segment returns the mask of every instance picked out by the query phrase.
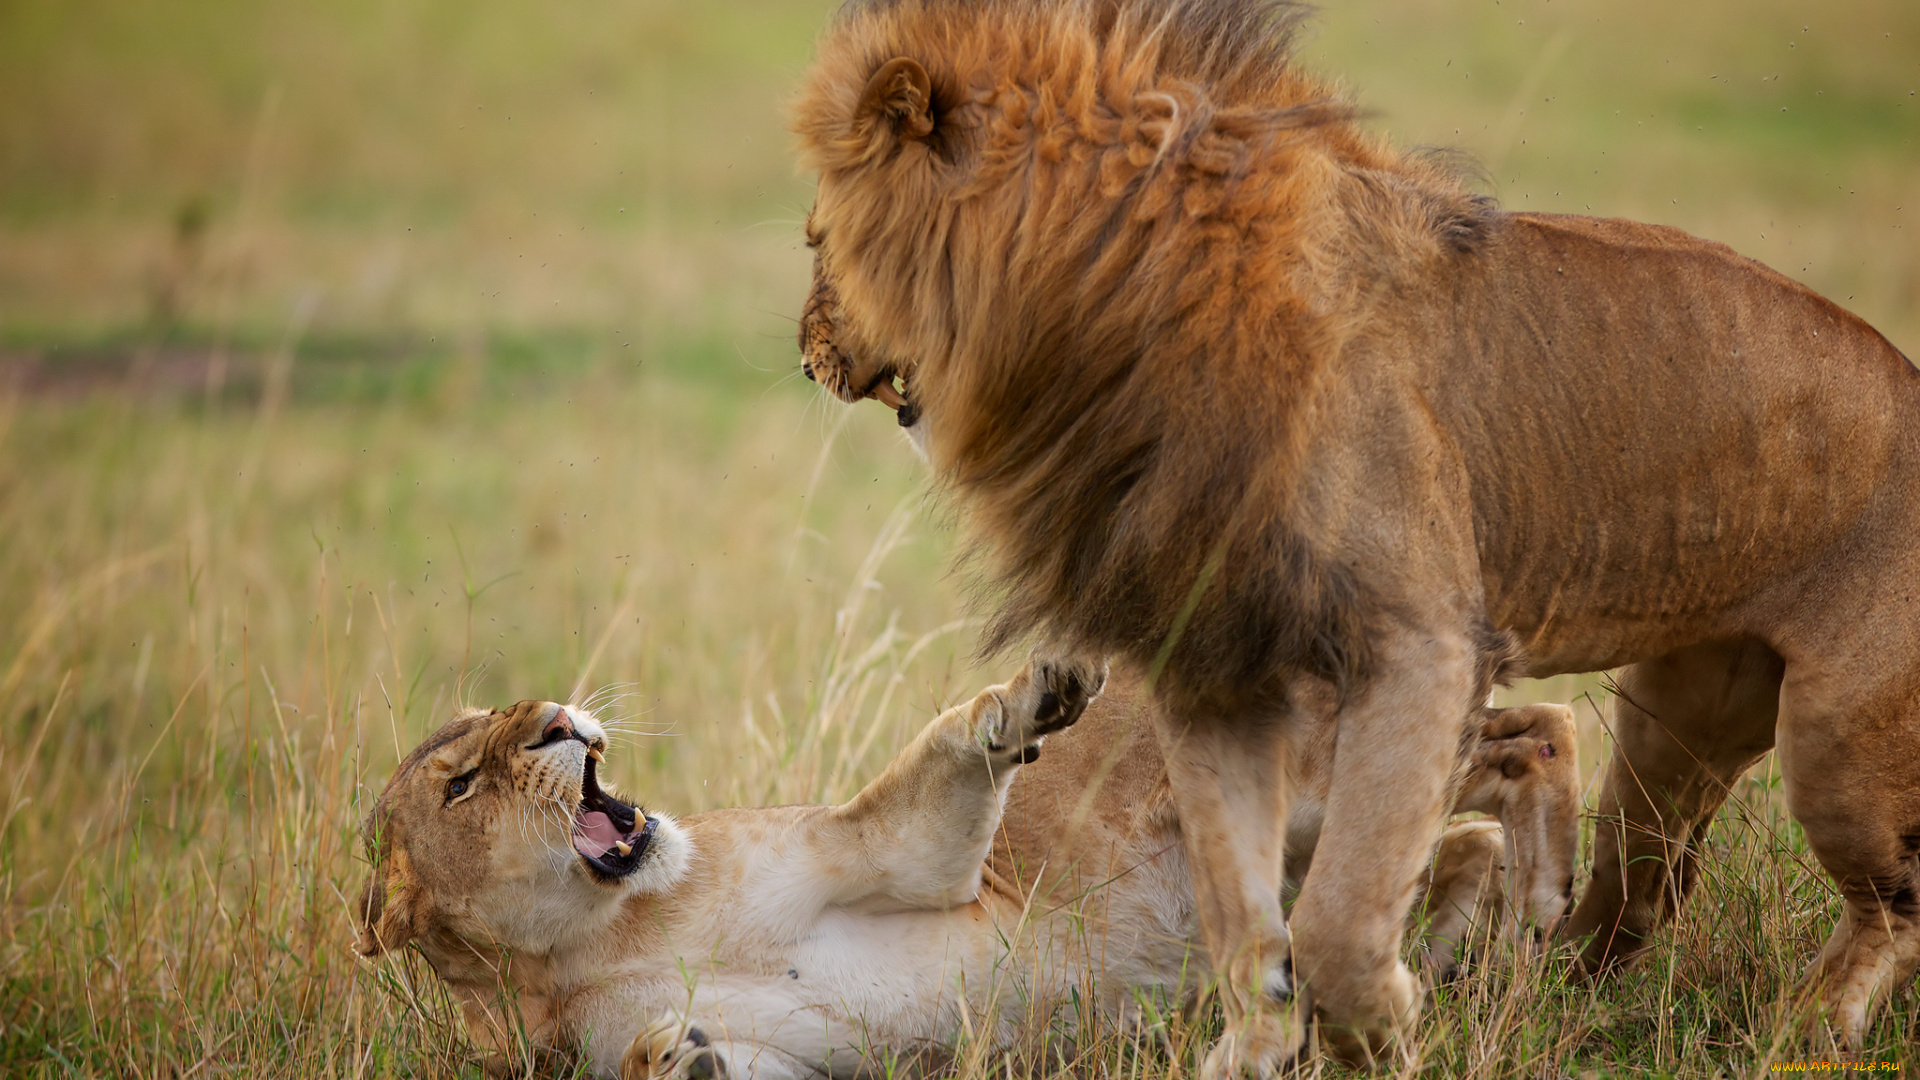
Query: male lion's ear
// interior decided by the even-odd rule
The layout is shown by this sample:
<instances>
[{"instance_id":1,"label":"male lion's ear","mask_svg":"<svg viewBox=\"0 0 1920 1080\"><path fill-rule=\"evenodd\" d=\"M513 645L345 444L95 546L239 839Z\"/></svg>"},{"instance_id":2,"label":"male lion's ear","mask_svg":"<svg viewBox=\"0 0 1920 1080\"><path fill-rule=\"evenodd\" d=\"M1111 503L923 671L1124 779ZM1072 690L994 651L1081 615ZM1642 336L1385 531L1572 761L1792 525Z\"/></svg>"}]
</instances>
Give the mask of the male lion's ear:
<instances>
[{"instance_id":1,"label":"male lion's ear","mask_svg":"<svg viewBox=\"0 0 1920 1080\"><path fill-rule=\"evenodd\" d=\"M931 110L931 80L925 68L913 58L895 57L880 67L870 80L855 111L855 124L861 126L883 119L891 121L902 138L921 139L929 135L935 127Z\"/></svg>"},{"instance_id":2,"label":"male lion's ear","mask_svg":"<svg viewBox=\"0 0 1920 1080\"><path fill-rule=\"evenodd\" d=\"M407 872L404 855L396 850L389 853L374 869L354 910L357 935L354 947L361 956L372 958L406 945L415 935L414 914L417 891Z\"/></svg>"}]
</instances>

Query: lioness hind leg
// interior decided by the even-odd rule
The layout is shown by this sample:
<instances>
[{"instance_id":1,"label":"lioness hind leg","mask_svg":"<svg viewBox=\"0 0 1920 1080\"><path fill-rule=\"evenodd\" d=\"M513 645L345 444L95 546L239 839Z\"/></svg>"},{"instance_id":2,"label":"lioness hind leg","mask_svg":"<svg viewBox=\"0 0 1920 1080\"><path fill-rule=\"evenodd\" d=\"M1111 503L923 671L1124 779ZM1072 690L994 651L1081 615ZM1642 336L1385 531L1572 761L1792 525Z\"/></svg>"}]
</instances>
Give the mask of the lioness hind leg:
<instances>
[{"instance_id":1,"label":"lioness hind leg","mask_svg":"<svg viewBox=\"0 0 1920 1080\"><path fill-rule=\"evenodd\" d=\"M1470 756L1470 765L1453 809L1491 814L1504 825L1506 888L1520 923L1541 935L1557 926L1571 904L1575 871L1578 863L1582 805L1576 726L1571 709L1563 705L1543 703L1482 711L1479 738Z\"/></svg>"},{"instance_id":2,"label":"lioness hind leg","mask_svg":"<svg viewBox=\"0 0 1920 1080\"><path fill-rule=\"evenodd\" d=\"M1868 1023L1889 994L1920 970L1920 798L1920 693L1911 687L1858 702L1831 700L1834 691L1848 692L1847 681L1826 677L1801 681L1790 670L1783 698L1779 754L1789 808L1803 828L1814 854L1837 883L1844 901L1841 918L1801 985L1806 1002L1825 1014L1844 1046L1862 1048Z\"/></svg>"},{"instance_id":3,"label":"lioness hind leg","mask_svg":"<svg viewBox=\"0 0 1920 1080\"><path fill-rule=\"evenodd\" d=\"M1502 884L1507 870L1506 843L1500 823L1482 820L1454 823L1444 831L1424 885L1419 910L1425 929L1424 953L1436 982L1451 982L1457 976L1462 957L1473 945L1490 940L1504 921L1505 899Z\"/></svg>"},{"instance_id":4,"label":"lioness hind leg","mask_svg":"<svg viewBox=\"0 0 1920 1080\"><path fill-rule=\"evenodd\" d=\"M1601 794L1591 879L1565 931L1573 939L1587 938L1582 963L1593 972L1639 953L1654 930L1676 911L1698 877L1692 849L1736 779L1771 747L1784 662L1769 647L1755 642L1726 642L1691 647L1627 668L1610 707L1615 746Z\"/></svg>"}]
</instances>

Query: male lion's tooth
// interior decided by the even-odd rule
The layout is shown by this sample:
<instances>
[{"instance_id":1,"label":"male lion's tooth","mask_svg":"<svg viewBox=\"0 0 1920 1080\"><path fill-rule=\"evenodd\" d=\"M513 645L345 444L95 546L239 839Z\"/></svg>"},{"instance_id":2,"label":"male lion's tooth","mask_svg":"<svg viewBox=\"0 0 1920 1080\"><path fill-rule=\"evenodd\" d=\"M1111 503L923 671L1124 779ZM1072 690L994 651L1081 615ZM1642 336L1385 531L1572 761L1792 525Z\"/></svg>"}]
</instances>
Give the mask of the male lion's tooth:
<instances>
[{"instance_id":1,"label":"male lion's tooth","mask_svg":"<svg viewBox=\"0 0 1920 1080\"><path fill-rule=\"evenodd\" d=\"M588 756L597 762L604 762L604 754L597 748L589 747L587 751Z\"/></svg>"},{"instance_id":2,"label":"male lion's tooth","mask_svg":"<svg viewBox=\"0 0 1920 1080\"><path fill-rule=\"evenodd\" d=\"M622 857L631 854L632 850L631 846L623 841L616 841L613 846Z\"/></svg>"}]
</instances>

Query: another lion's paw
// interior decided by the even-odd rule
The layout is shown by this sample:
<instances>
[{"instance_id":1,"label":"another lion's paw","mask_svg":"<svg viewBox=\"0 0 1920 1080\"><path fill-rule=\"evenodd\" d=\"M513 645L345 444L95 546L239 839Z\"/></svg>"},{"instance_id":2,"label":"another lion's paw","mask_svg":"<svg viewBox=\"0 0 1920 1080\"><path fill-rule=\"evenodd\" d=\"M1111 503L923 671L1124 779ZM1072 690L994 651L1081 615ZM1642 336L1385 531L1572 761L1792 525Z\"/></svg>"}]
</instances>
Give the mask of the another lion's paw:
<instances>
[{"instance_id":1,"label":"another lion's paw","mask_svg":"<svg viewBox=\"0 0 1920 1080\"><path fill-rule=\"evenodd\" d=\"M1036 759L1041 739L1076 722L1104 687L1108 672L1105 661L1036 657L1008 684L985 691L975 703L974 728L990 752L1010 755L1017 764Z\"/></svg>"},{"instance_id":2,"label":"another lion's paw","mask_svg":"<svg viewBox=\"0 0 1920 1080\"><path fill-rule=\"evenodd\" d=\"M664 1014L636 1036L623 1057L621 1067L621 1080L728 1080L730 1071L723 1056L700 1026L685 1024L671 1014Z\"/></svg>"}]
</instances>

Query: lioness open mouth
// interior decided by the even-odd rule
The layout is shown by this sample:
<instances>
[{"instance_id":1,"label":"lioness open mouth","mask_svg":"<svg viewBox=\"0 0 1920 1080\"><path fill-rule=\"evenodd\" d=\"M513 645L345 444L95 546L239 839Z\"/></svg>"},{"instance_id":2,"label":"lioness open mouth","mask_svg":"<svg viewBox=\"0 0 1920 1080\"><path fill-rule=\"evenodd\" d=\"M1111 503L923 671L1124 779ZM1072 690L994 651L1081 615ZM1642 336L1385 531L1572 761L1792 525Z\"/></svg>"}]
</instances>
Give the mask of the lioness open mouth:
<instances>
[{"instance_id":1,"label":"lioness open mouth","mask_svg":"<svg viewBox=\"0 0 1920 1080\"><path fill-rule=\"evenodd\" d=\"M580 802L574 817L573 846L594 873L605 878L621 878L637 870L648 853L656 828L656 820L605 792L597 782L597 756L591 752L585 757Z\"/></svg>"}]
</instances>

